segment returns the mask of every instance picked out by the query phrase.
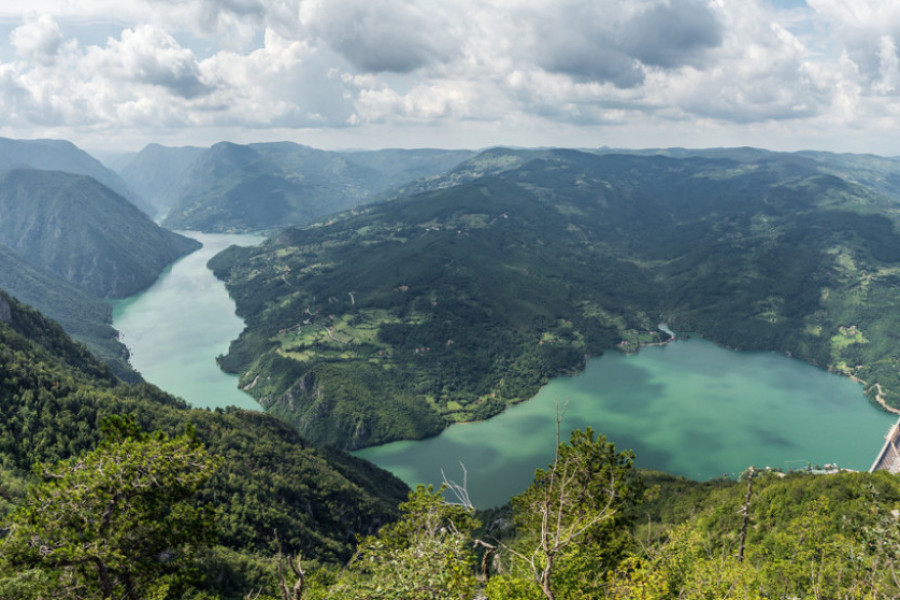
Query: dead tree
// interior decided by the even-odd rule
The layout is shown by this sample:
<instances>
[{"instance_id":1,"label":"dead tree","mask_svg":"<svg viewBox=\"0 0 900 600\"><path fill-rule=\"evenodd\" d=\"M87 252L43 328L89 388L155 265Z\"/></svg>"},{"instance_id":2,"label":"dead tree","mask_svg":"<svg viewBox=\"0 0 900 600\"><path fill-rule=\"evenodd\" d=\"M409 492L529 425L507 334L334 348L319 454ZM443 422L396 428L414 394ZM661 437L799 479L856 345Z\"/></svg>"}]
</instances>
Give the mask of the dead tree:
<instances>
[{"instance_id":1,"label":"dead tree","mask_svg":"<svg viewBox=\"0 0 900 600\"><path fill-rule=\"evenodd\" d=\"M302 600L306 581L306 574L302 566L302 560L300 552L293 560L289 555L287 558L287 563L297 578L293 586L289 587L286 580L284 564L284 558L281 545L277 535L277 530L274 531L275 541L278 549L277 566L278 577L283 600Z\"/></svg>"}]
</instances>

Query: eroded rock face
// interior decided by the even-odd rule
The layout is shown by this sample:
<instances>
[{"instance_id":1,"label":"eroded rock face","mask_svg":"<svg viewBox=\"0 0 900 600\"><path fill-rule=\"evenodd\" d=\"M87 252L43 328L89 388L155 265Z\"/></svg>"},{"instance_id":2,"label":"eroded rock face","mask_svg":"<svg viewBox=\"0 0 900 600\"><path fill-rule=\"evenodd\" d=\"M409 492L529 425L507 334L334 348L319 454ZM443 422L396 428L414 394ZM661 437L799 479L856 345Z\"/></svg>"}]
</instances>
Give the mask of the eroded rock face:
<instances>
[{"instance_id":1,"label":"eroded rock face","mask_svg":"<svg viewBox=\"0 0 900 600\"><path fill-rule=\"evenodd\" d=\"M10 323L11 319L11 309L7 299L0 295L0 322Z\"/></svg>"}]
</instances>

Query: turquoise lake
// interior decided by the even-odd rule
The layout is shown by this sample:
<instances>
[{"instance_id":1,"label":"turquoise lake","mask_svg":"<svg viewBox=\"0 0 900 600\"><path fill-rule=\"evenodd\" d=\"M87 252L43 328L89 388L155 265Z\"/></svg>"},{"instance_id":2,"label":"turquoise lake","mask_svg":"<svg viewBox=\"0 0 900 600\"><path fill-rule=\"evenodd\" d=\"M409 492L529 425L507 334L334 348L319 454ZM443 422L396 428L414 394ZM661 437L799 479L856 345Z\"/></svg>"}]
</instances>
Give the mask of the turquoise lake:
<instances>
[{"instance_id":1,"label":"turquoise lake","mask_svg":"<svg viewBox=\"0 0 900 600\"><path fill-rule=\"evenodd\" d=\"M238 377L224 373L218 367L215 358L227 352L230 341L238 336L244 327L243 321L235 315L235 306L222 283L216 279L205 265L213 256L231 245L251 246L260 243L264 237L250 234L207 234L195 232L178 232L202 242L203 247L170 266L150 288L135 296L113 302L113 325L120 333L120 340L128 347L131 354L130 362L148 381L196 406L213 408L231 406L261 410L256 400L237 387Z\"/></svg>"},{"instance_id":2,"label":"turquoise lake","mask_svg":"<svg viewBox=\"0 0 900 600\"><path fill-rule=\"evenodd\" d=\"M637 465L703 480L724 475L735 477L748 466L790 468L829 463L857 470L869 469L883 443L883 436L896 418L869 405L858 383L774 353L732 351L697 337L663 346L645 347L632 356L612 351L590 361L582 374L554 379L534 398L484 422L454 425L439 436L423 441L393 443L355 453L397 474L408 483L440 483L444 477L462 483L464 464L470 496L476 507L499 505L528 486L537 467L545 467L553 458L556 406L565 407L561 432L590 427L616 444L617 448L634 450Z\"/></svg>"},{"instance_id":3,"label":"turquoise lake","mask_svg":"<svg viewBox=\"0 0 900 600\"><path fill-rule=\"evenodd\" d=\"M622 449L633 449L638 466L663 470L701 480L728 474L732 478L749 466L787 468L829 463L858 470L868 469L882 445L884 435L895 418L870 406L858 383L775 353L736 352L695 337L625 355L614 351L590 360L583 374L552 380L537 396L485 422L454 425L440 435L424 441L393 443L355 453L397 474L409 484L442 482L442 469L448 479L462 482L464 464L470 497L480 508L502 503L529 485L536 469L550 462L554 446L556 406L564 407L563 438L571 429L592 427ZM205 246L174 264L143 294L114 303L114 324L132 353L132 364L149 381L199 407L237 406L259 411L257 401L237 388L237 377L223 373L214 361L244 327L224 286L206 267L207 260L230 244L251 245L261 242L260 236L188 233Z\"/></svg>"}]
</instances>

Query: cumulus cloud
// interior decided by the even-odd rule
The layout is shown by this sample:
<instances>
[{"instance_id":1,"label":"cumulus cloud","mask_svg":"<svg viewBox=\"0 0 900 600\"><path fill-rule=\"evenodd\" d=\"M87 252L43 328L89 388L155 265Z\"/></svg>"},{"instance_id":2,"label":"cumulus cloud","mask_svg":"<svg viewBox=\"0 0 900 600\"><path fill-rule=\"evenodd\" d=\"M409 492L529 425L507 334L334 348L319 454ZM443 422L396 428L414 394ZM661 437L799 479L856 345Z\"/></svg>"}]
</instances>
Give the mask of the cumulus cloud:
<instances>
[{"instance_id":1,"label":"cumulus cloud","mask_svg":"<svg viewBox=\"0 0 900 600\"><path fill-rule=\"evenodd\" d=\"M740 123L760 121L807 118L823 113L832 105L837 73L810 59L809 51L797 37L772 19L772 15L766 4L752 1L730 4L722 3L720 15L727 32L713 63L702 67L685 69L678 76L655 82L655 96L667 104L681 107L689 115L714 118Z\"/></svg>"},{"instance_id":2,"label":"cumulus cloud","mask_svg":"<svg viewBox=\"0 0 900 600\"><path fill-rule=\"evenodd\" d=\"M339 71L329 66L337 59L300 41L287 39L272 30L267 30L264 46L245 56L237 53L222 52L203 62L203 66L220 84L213 98L222 111L215 119L216 124L234 123L260 127L277 127L346 126L353 113L352 103L347 96Z\"/></svg>"},{"instance_id":3,"label":"cumulus cloud","mask_svg":"<svg viewBox=\"0 0 900 600\"><path fill-rule=\"evenodd\" d=\"M49 14L38 16L30 15L24 24L16 28L10 35L10 41L15 48L17 55L27 60L31 60L43 64L50 64L55 58L62 43L62 35L58 25Z\"/></svg>"},{"instance_id":4,"label":"cumulus cloud","mask_svg":"<svg viewBox=\"0 0 900 600\"><path fill-rule=\"evenodd\" d=\"M527 7L520 15L529 30L528 39L533 60L546 70L570 75L578 79L612 83L619 87L633 87L644 83L645 66L673 68L696 63L703 58L705 51L718 45L721 40L721 27L708 3L691 0L635 0L625 3L609 0L568 0L564 2Z\"/></svg>"},{"instance_id":5,"label":"cumulus cloud","mask_svg":"<svg viewBox=\"0 0 900 600\"><path fill-rule=\"evenodd\" d=\"M199 36L214 40L220 46L233 50L246 48L255 36L257 31L265 26L270 9L269 4L277 4L266 0L195 0L187 2L183 0L147 0L154 23L159 26L175 30L186 29Z\"/></svg>"},{"instance_id":6,"label":"cumulus cloud","mask_svg":"<svg viewBox=\"0 0 900 600\"><path fill-rule=\"evenodd\" d=\"M437 2L410 2L402 0L307 0L301 7L301 20L311 33L319 37L358 69L367 72L385 72L406 73L433 63L448 60L454 53L459 43L452 31L450 19Z\"/></svg>"},{"instance_id":7,"label":"cumulus cloud","mask_svg":"<svg viewBox=\"0 0 900 600\"><path fill-rule=\"evenodd\" d=\"M691 0L674 0L648 6L623 25L622 44L629 54L645 64L667 68L701 64L706 58L706 51L720 45L723 37L722 25L708 3Z\"/></svg>"},{"instance_id":8,"label":"cumulus cloud","mask_svg":"<svg viewBox=\"0 0 900 600\"><path fill-rule=\"evenodd\" d=\"M211 86L204 81L198 64L191 50L181 47L171 35L152 26L141 25L133 29L126 29L119 40L111 39L105 48L91 47L86 56L84 67L91 70L98 75L160 87L177 96L191 98L211 91Z\"/></svg>"},{"instance_id":9,"label":"cumulus cloud","mask_svg":"<svg viewBox=\"0 0 900 600\"><path fill-rule=\"evenodd\" d=\"M151 128L235 127L250 131L264 129L433 126L514 129L521 123L550 132L564 126L682 127L701 122L714 127L779 123L779 127L866 125L891 126L900 115L890 102L900 91L900 6L879 0L809 0L786 11L770 0L456 0L440 3L425 0L96 0L90 3L32 0L40 18L15 8L23 23L9 36L11 63L0 65L0 128L15 123L65 124L71 126ZM107 41L93 46L78 41L69 24L98 21L125 24Z\"/></svg>"},{"instance_id":10,"label":"cumulus cloud","mask_svg":"<svg viewBox=\"0 0 900 600\"><path fill-rule=\"evenodd\" d=\"M81 47L73 41L61 45L52 66L23 61L0 65L0 100L4 107L3 126L11 124L115 129L221 127L271 128L276 127L346 126L354 112L338 72L331 65L339 59L332 55L325 56L305 43L284 38L270 30L265 34L263 45L247 54L226 50L200 61L190 49L181 46L171 35L155 26L140 25L124 30L118 38L110 38L105 45Z\"/></svg>"},{"instance_id":11,"label":"cumulus cloud","mask_svg":"<svg viewBox=\"0 0 900 600\"><path fill-rule=\"evenodd\" d=\"M898 58L897 47L900 40L900 4L875 0L855 0L851 3L834 0L809 0L809 4L822 27L831 32L832 36L831 52L837 55L843 55L855 64L861 76L874 93L884 94L889 91L900 92L890 79L890 70Z\"/></svg>"}]
</instances>

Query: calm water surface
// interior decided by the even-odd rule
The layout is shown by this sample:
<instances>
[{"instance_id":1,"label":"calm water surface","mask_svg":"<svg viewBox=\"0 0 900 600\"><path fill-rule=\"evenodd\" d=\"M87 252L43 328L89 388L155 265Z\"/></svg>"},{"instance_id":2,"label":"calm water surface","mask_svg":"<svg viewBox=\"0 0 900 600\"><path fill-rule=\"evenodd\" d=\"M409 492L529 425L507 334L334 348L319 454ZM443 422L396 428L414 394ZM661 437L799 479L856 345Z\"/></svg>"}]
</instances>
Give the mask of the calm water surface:
<instances>
[{"instance_id":1,"label":"calm water surface","mask_svg":"<svg viewBox=\"0 0 900 600\"><path fill-rule=\"evenodd\" d=\"M525 488L533 478L535 468L548 465L554 448L556 404L566 405L562 431L590 426L621 448L636 452L636 464L702 480L727 474L733 477L750 465L792 468L829 463L860 470L868 469L883 443L883 436L896 418L879 411L867 402L858 383L774 353L738 352L725 349L697 337L660 347L646 347L634 356L611 352L590 361L584 373L551 381L535 398L485 422L455 425L433 439L416 442L397 442L355 453L397 474L409 484L442 482L441 468L451 480L462 481L464 463L469 491L475 506L486 507L502 503Z\"/></svg>"},{"instance_id":2,"label":"calm water surface","mask_svg":"<svg viewBox=\"0 0 900 600\"><path fill-rule=\"evenodd\" d=\"M750 465L792 468L833 462L848 468L867 470L881 446L883 436L895 418L870 407L857 383L781 355L730 351L696 337L664 346L643 348L636 356L611 352L590 361L583 374L553 380L533 399L485 422L455 425L433 439L415 442L397 442L356 453L395 473L410 484L442 482L442 468L448 478L461 482L465 465L468 488L476 506L499 505L528 486L536 468L547 465L554 449L556 405L566 405L562 431L590 426L624 449L634 449L638 466L653 468L702 480L727 474L733 477ZM214 360L244 328L223 285L206 267L207 260L230 244L253 245L263 240L261 236L187 233L205 246L174 264L152 287L140 295L114 303L114 324L132 353L132 364L149 381L199 407L239 406L258 410L257 401L237 388L237 377L222 373Z\"/></svg>"},{"instance_id":3,"label":"calm water surface","mask_svg":"<svg viewBox=\"0 0 900 600\"><path fill-rule=\"evenodd\" d=\"M231 406L259 410L258 402L237 387L238 377L224 373L216 366L215 357L226 352L230 342L244 329L244 323L235 314L235 306L222 283L216 279L206 265L210 258L230 245L252 246L261 242L264 237L250 234L206 234L194 232L178 232L202 242L204 247L181 259L164 272L152 287L137 296L113 302L113 326L120 331L120 338L131 352L131 363L148 381L173 394L182 397L194 406L211 408Z\"/></svg>"}]
</instances>

